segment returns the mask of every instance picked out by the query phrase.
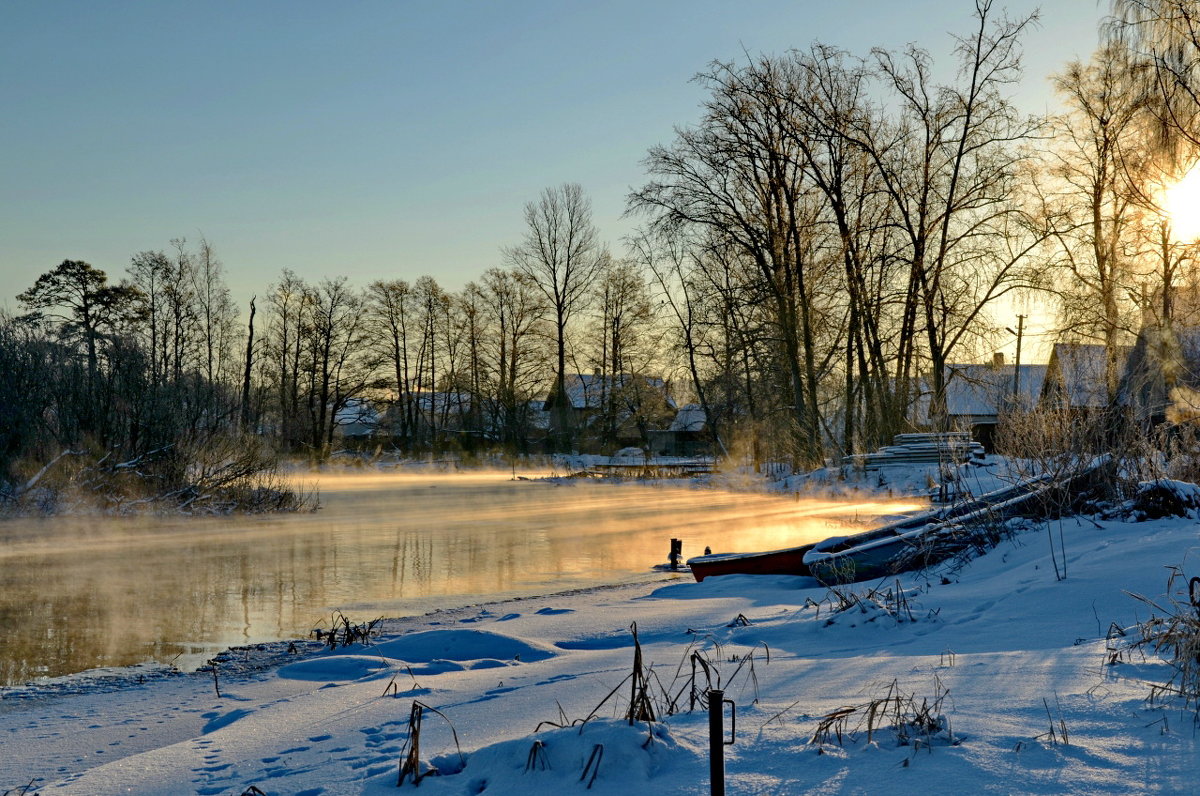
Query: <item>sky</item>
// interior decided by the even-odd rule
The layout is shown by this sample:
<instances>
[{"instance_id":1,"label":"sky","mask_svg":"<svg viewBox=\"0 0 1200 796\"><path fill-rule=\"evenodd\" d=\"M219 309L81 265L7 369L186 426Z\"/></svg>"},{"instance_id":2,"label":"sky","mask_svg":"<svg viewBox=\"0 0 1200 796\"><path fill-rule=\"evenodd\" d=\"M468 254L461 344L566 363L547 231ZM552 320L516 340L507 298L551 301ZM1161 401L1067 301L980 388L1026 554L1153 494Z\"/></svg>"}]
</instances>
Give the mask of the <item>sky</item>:
<instances>
[{"instance_id":1,"label":"sky","mask_svg":"<svg viewBox=\"0 0 1200 796\"><path fill-rule=\"evenodd\" d=\"M64 259L82 259L118 277L136 251L168 248L171 238L208 239L224 263L238 303L262 293L285 267L310 280L345 275L354 283L431 274L451 290L504 262L502 249L521 240L523 206L546 187L578 181L593 200L595 224L616 251L637 222L624 216L626 195L646 180L641 161L650 147L671 141L674 128L696 121L704 91L690 79L710 62L804 47L816 39L863 55L873 46L897 48L916 41L948 66L951 33L970 29L971 0L742 0L435 2L67 2L7 3L0 15L0 308L17 309L13 296ZM1045 111L1055 100L1045 77L1073 57L1088 57L1109 4L1103 0L1052 0L1026 42L1026 77L1017 99L1030 112ZM1024 15L1038 7L1027 0L997 1L1012 16Z\"/></svg>"}]
</instances>

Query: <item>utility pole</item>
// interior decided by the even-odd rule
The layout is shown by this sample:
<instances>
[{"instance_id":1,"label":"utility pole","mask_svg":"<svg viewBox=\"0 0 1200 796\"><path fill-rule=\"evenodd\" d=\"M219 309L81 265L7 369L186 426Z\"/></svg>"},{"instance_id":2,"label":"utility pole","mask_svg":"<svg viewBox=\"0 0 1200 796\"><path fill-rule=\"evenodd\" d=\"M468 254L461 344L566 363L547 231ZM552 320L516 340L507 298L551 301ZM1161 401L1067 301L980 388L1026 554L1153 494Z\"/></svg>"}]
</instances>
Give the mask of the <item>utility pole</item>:
<instances>
[{"instance_id":1,"label":"utility pole","mask_svg":"<svg viewBox=\"0 0 1200 796\"><path fill-rule=\"evenodd\" d=\"M1023 332L1023 325L1026 315L1020 314L1016 317L1018 317L1017 341L1014 370L1013 389L1013 396L1014 408L1019 400L1020 376L1021 353Z\"/></svg>"}]
</instances>

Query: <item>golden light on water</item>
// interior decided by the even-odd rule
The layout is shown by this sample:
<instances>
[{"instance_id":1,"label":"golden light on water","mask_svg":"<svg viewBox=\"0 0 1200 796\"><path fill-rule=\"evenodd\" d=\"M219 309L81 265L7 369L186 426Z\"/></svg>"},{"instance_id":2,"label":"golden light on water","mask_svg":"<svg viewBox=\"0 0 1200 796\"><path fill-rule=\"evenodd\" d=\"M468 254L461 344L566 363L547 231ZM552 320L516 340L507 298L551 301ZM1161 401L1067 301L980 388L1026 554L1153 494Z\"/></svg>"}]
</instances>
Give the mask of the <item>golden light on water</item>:
<instances>
[{"instance_id":1,"label":"golden light on water","mask_svg":"<svg viewBox=\"0 0 1200 796\"><path fill-rule=\"evenodd\" d=\"M90 668L153 659L194 666L226 646L302 636L337 609L354 619L421 614L437 609L606 584L663 579L651 566L666 561L671 538L683 539L685 557L697 556L709 545L715 553L777 549L860 531L889 515L920 507L911 501L873 502L751 494L677 486L511 480L511 472L453 474L296 473L298 483L319 490L323 508L317 513L215 517L64 517L0 522L0 623L7 631L0 653L0 685Z\"/></svg>"},{"instance_id":2,"label":"golden light on water","mask_svg":"<svg viewBox=\"0 0 1200 796\"><path fill-rule=\"evenodd\" d=\"M1200 239L1200 162L1196 163L1177 184L1166 189L1164 193L1164 207L1170 219L1173 235L1176 240L1189 243Z\"/></svg>"}]
</instances>

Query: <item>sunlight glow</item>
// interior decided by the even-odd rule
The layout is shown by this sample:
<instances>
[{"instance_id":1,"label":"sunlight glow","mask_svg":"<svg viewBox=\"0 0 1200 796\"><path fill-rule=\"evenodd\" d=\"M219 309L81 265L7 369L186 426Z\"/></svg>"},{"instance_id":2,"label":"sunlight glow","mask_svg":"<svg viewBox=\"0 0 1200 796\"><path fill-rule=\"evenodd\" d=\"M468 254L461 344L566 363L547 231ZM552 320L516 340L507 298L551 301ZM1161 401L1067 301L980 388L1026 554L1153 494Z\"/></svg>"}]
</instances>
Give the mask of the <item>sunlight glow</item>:
<instances>
[{"instance_id":1,"label":"sunlight glow","mask_svg":"<svg viewBox=\"0 0 1200 796\"><path fill-rule=\"evenodd\" d=\"M1200 162L1197 162L1179 182L1165 191L1164 207L1170 218L1174 238L1179 241L1189 243L1200 239Z\"/></svg>"}]
</instances>

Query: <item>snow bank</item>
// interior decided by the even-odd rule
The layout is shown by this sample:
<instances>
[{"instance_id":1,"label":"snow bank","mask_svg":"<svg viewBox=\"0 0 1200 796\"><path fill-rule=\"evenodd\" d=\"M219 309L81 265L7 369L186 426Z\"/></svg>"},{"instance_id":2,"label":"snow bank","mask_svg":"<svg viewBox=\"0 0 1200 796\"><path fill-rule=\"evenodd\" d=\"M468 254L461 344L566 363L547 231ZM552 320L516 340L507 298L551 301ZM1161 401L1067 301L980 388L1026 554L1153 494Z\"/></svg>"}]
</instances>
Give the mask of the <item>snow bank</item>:
<instances>
[{"instance_id":1,"label":"snow bank","mask_svg":"<svg viewBox=\"0 0 1200 796\"><path fill-rule=\"evenodd\" d=\"M39 794L240 794L253 787L269 795L394 794L414 700L428 706L420 739L422 769L442 772L421 781L420 791L435 794L708 794L707 715L691 708L690 689L720 682L737 706L737 738L726 750L729 794L1022 792L1027 793L1195 792L1200 778L1200 743L1189 712L1176 703L1148 704L1150 683L1166 681L1171 671L1158 659L1109 665L1111 627L1129 628L1145 610L1125 592L1161 596L1168 564L1200 575L1200 527L1190 518L1168 518L1147 522L1062 520L1067 577L1057 581L1044 532L1022 534L959 570L943 569L828 591L809 578L728 576L697 583L682 579L531 599L385 622L376 643L329 650L309 644L250 651L284 663L264 670L223 666L218 697L210 673L149 677L64 693L8 690L0 704L0 792L33 783ZM912 732L844 723L842 738L809 743L838 711L868 705L890 691L922 700L941 698L926 728L936 743L918 743ZM657 724L623 722L635 652L630 626L635 621L656 704L676 703Z\"/></svg>"}]
</instances>

